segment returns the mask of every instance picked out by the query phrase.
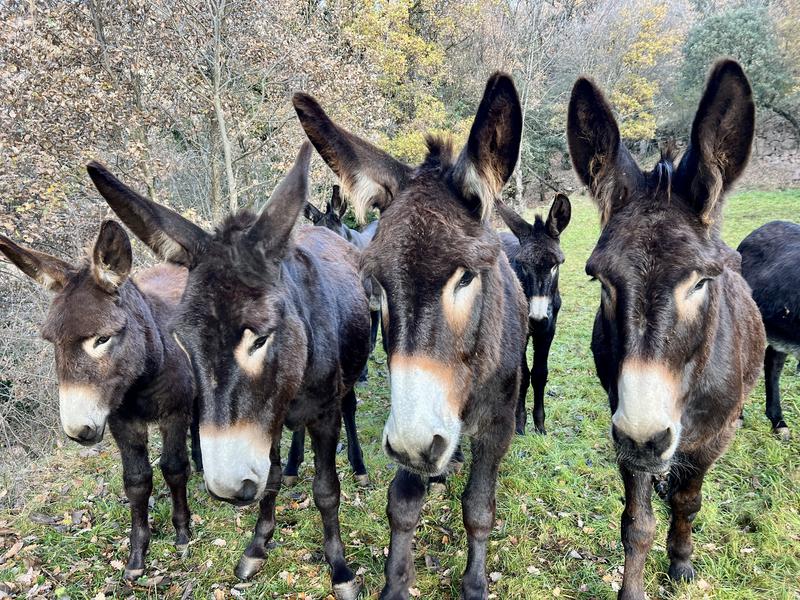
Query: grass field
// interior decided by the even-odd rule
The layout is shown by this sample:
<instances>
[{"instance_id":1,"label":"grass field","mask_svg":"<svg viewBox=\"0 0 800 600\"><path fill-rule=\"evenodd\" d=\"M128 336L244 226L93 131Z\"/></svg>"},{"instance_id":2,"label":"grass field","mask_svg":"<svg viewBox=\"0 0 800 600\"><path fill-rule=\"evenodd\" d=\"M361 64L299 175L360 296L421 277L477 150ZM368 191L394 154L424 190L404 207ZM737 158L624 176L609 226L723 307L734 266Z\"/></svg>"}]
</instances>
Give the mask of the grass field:
<instances>
[{"instance_id":1,"label":"grass field","mask_svg":"<svg viewBox=\"0 0 800 600\"><path fill-rule=\"evenodd\" d=\"M325 598L330 592L328 569L322 559L320 517L309 499L312 473L309 454L297 487L281 490L275 545L260 575L243 586L233 577L233 568L249 540L256 514L255 508L240 510L210 499L203 491L197 474L190 481L190 502L194 515L194 537L188 558L175 557L168 494L160 473L156 474L153 511L154 531L145 577L132 587L121 581L121 570L127 557L128 508L122 501L121 467L113 443L88 451L68 443L30 474L29 496L24 508L12 514L0 514L0 580L11 595L36 589L47 597L84 597L217 598L228 597ZM588 200L574 199L572 223L562 236L567 261L561 272L563 307L550 361L550 382L546 402L548 435L517 437L502 465L497 496L497 519L488 554L492 595L497 598L613 598L621 580L623 553L619 539L622 487L612 459L607 401L595 377L589 346L591 325L598 298L597 286L584 275L584 265L597 237L597 214ZM666 509L655 499L659 529L646 568L646 586L652 598L800 599L800 378L789 360L782 381L784 413L795 435L790 443L775 440L765 417L763 381L745 407L745 424L728 452L706 478L703 507L695 523L695 565L699 576L693 584L674 586L667 580ZM385 358L379 353L370 364L370 383L360 390L358 423L373 486L365 491L356 486L342 451L337 459L343 485L341 522L348 559L363 577L367 597L378 597L389 533L384 511L387 485L395 471L380 449L380 436L389 402ZM466 549L459 496L466 482L464 473L451 477L445 494L427 500L418 530L415 553L418 578L414 594L427 599L457 598ZM800 220L800 192L738 193L727 203L724 236L733 247L752 229L773 218Z\"/></svg>"}]
</instances>

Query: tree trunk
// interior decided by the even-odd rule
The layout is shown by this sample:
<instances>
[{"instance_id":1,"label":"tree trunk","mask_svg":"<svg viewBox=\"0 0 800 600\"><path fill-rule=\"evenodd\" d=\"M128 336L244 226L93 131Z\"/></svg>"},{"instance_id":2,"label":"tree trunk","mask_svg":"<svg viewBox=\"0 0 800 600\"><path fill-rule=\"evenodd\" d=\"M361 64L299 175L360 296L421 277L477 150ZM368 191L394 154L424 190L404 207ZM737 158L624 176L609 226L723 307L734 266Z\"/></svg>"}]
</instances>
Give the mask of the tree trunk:
<instances>
[{"instance_id":1,"label":"tree trunk","mask_svg":"<svg viewBox=\"0 0 800 600\"><path fill-rule=\"evenodd\" d=\"M214 56L212 77L214 110L217 123L225 167L225 171L228 189L229 209L231 213L238 211L239 206L235 176L233 166L232 149L226 125L224 110L222 104L222 32L223 22L225 18L226 0L220 0L215 5L212 17L214 33Z\"/></svg>"}]
</instances>

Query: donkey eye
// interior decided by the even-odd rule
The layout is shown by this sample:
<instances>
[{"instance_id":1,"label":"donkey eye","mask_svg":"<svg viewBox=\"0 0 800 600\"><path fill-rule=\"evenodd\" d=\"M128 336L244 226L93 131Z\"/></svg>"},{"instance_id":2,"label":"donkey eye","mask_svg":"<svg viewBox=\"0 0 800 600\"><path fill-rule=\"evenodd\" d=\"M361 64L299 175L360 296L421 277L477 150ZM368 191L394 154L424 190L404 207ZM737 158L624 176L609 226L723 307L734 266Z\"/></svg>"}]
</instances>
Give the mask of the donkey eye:
<instances>
[{"instance_id":1,"label":"donkey eye","mask_svg":"<svg viewBox=\"0 0 800 600\"><path fill-rule=\"evenodd\" d=\"M554 276L557 274L559 266L558 263L551 268L551 275Z\"/></svg>"},{"instance_id":2,"label":"donkey eye","mask_svg":"<svg viewBox=\"0 0 800 600\"><path fill-rule=\"evenodd\" d=\"M255 339L251 347L250 353L253 353L265 345L269 338L269 334L264 336L261 336Z\"/></svg>"},{"instance_id":3,"label":"donkey eye","mask_svg":"<svg viewBox=\"0 0 800 600\"><path fill-rule=\"evenodd\" d=\"M111 336L98 336L95 340L93 346L95 348L108 342L111 338Z\"/></svg>"},{"instance_id":4,"label":"donkey eye","mask_svg":"<svg viewBox=\"0 0 800 600\"><path fill-rule=\"evenodd\" d=\"M475 274L471 271L465 270L460 279L456 287L456 289L464 288L468 286L475 278Z\"/></svg>"},{"instance_id":5,"label":"donkey eye","mask_svg":"<svg viewBox=\"0 0 800 600\"><path fill-rule=\"evenodd\" d=\"M711 281L711 278L703 278L697 282L692 291L695 292L699 291L704 288L709 281Z\"/></svg>"}]
</instances>

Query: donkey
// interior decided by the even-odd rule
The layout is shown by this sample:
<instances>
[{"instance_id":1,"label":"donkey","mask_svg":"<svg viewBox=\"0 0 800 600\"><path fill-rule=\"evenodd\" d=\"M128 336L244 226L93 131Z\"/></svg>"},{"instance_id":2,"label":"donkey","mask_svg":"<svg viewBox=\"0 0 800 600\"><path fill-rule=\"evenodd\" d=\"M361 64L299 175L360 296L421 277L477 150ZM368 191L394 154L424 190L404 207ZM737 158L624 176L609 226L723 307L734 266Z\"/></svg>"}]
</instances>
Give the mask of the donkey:
<instances>
[{"instance_id":1,"label":"donkey","mask_svg":"<svg viewBox=\"0 0 800 600\"><path fill-rule=\"evenodd\" d=\"M130 553L123 577L133 580L142 575L151 533L148 518L148 503L152 489L152 471L148 455L148 422L158 422L163 440L160 466L172 498L172 521L176 531L176 547L181 554L187 552L190 535L190 514L187 499L187 481L191 473L186 448L186 437L191 423L193 460L198 471L202 471L196 416L194 378L188 361L167 331L166 324L173 315L187 281L187 270L170 265L157 265L131 278L132 252L129 237L116 221L103 221L89 260L76 265L43 253L24 248L0 234L0 251L27 275L54 294L41 334L54 346L62 428L69 438L87 447L102 441L107 426L118 446L122 460L124 488L131 508Z\"/></svg>"},{"instance_id":2,"label":"donkey","mask_svg":"<svg viewBox=\"0 0 800 600\"><path fill-rule=\"evenodd\" d=\"M362 218L370 204L382 211L377 235L361 256L362 274L376 278L382 290L382 315L390 372L391 410L383 432L383 450L399 467L388 491L387 513L392 531L382 595L384 599L407 598L415 576L411 545L426 492L426 478L445 473L463 434L472 438L472 468L462 499L463 517L468 539L468 561L461 588L464 599L487 598L488 586L485 570L487 540L494 523L496 483L500 461L511 443L520 373L520 355L525 343L527 314L523 293L489 221L492 205L516 165L521 135L521 107L512 78L499 72L489 79L465 148L456 158L449 142L428 137L428 155L418 168L411 168L333 123L313 97L299 92L292 100L302 125L317 150L337 176L357 215Z\"/></svg>"},{"instance_id":3,"label":"donkey","mask_svg":"<svg viewBox=\"0 0 800 600\"><path fill-rule=\"evenodd\" d=\"M344 223L343 219L348 207L347 203L341 198L339 185L333 185L331 200L326 205L326 209L324 213L310 203L306 203L303 213L306 218L316 225L326 227L347 240L361 250L365 249L375 235L378 225L377 220L368 224L360 231L349 227Z\"/></svg>"},{"instance_id":4,"label":"donkey","mask_svg":"<svg viewBox=\"0 0 800 600\"><path fill-rule=\"evenodd\" d=\"M794 354L800 361L800 224L783 221L772 221L755 230L742 241L738 248L742 258L742 273L752 289L753 297L760 311L766 331L768 343L764 358L766 393L766 415L770 419L774 433L784 440L790 439L790 431L783 418L780 400L779 380L788 354Z\"/></svg>"},{"instance_id":5,"label":"donkey","mask_svg":"<svg viewBox=\"0 0 800 600\"><path fill-rule=\"evenodd\" d=\"M690 144L676 168L669 147L651 172L642 172L620 139L619 128L601 91L589 79L580 78L574 85L568 109L567 137L573 165L581 181L588 186L600 212L601 235L586 265L587 274L601 283L601 303L596 315L591 345L599 378L608 395L612 416L611 433L625 490L625 506L620 524L626 564L619 598L644 599L643 567L657 527L650 503L653 483L671 506L671 522L668 535L669 575L673 580L693 579L691 524L700 509L703 477L732 439L743 402L757 381L765 345L763 325L747 284L738 271L738 255L720 240L722 197L747 165L754 129L754 106L750 84L738 63L725 59L713 67L692 125Z\"/></svg>"},{"instance_id":6,"label":"donkey","mask_svg":"<svg viewBox=\"0 0 800 600\"><path fill-rule=\"evenodd\" d=\"M200 425L199 435L204 461L206 487L213 497L240 506L260 501L260 512L253 538L234 571L241 580L250 578L262 567L275 527L275 500L281 484L280 438L282 428L309 430L315 455L314 499L323 519L325 557L331 568L333 588L338 599L356 599L360 588L345 559L339 524L340 487L334 458L341 425L341 405L344 400L355 402L353 387L368 357L368 307L358 271L358 250L325 228L305 227L292 237L292 230L306 199L311 146L305 142L292 169L278 186L260 216L246 210L230 216L210 234L178 214L136 193L95 162L88 165L89 175L111 208L149 248L164 260L188 268L188 279L173 327L173 335L192 363L198 388Z\"/></svg>"},{"instance_id":7,"label":"donkey","mask_svg":"<svg viewBox=\"0 0 800 600\"><path fill-rule=\"evenodd\" d=\"M535 431L545 434L544 391L548 376L548 357L555 331L561 300L558 285L559 266L565 261L560 245L560 235L570 222L571 206L568 197L557 193L545 222L538 214L533 224L527 222L511 208L499 201L496 205L499 214L512 233L501 233L500 237L506 254L521 284L528 303L528 337L533 339L533 364L530 370L527 361L527 343L522 355L522 376L516 415L516 432L522 436L525 432L527 418L525 404L529 383L533 386L534 402L533 415Z\"/></svg>"}]
</instances>

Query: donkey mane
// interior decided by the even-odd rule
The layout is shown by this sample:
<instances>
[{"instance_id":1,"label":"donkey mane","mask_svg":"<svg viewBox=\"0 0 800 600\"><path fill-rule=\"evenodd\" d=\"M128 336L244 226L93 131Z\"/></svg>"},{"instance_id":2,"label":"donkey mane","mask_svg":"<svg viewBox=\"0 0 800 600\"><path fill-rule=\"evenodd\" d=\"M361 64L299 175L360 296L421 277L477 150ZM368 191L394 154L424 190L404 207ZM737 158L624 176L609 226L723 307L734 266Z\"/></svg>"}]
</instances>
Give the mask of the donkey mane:
<instances>
[{"instance_id":1,"label":"donkey mane","mask_svg":"<svg viewBox=\"0 0 800 600\"><path fill-rule=\"evenodd\" d=\"M445 174L454 164L454 155L453 140L448 136L428 134L424 137L427 148L427 154L421 165L416 169L418 173L438 170Z\"/></svg>"},{"instance_id":2,"label":"donkey mane","mask_svg":"<svg viewBox=\"0 0 800 600\"><path fill-rule=\"evenodd\" d=\"M256 213L248 209L244 209L232 214L226 216L222 222L215 228L214 240L227 245L233 245L238 241L242 234L247 233L256 221L258 217Z\"/></svg>"}]
</instances>

